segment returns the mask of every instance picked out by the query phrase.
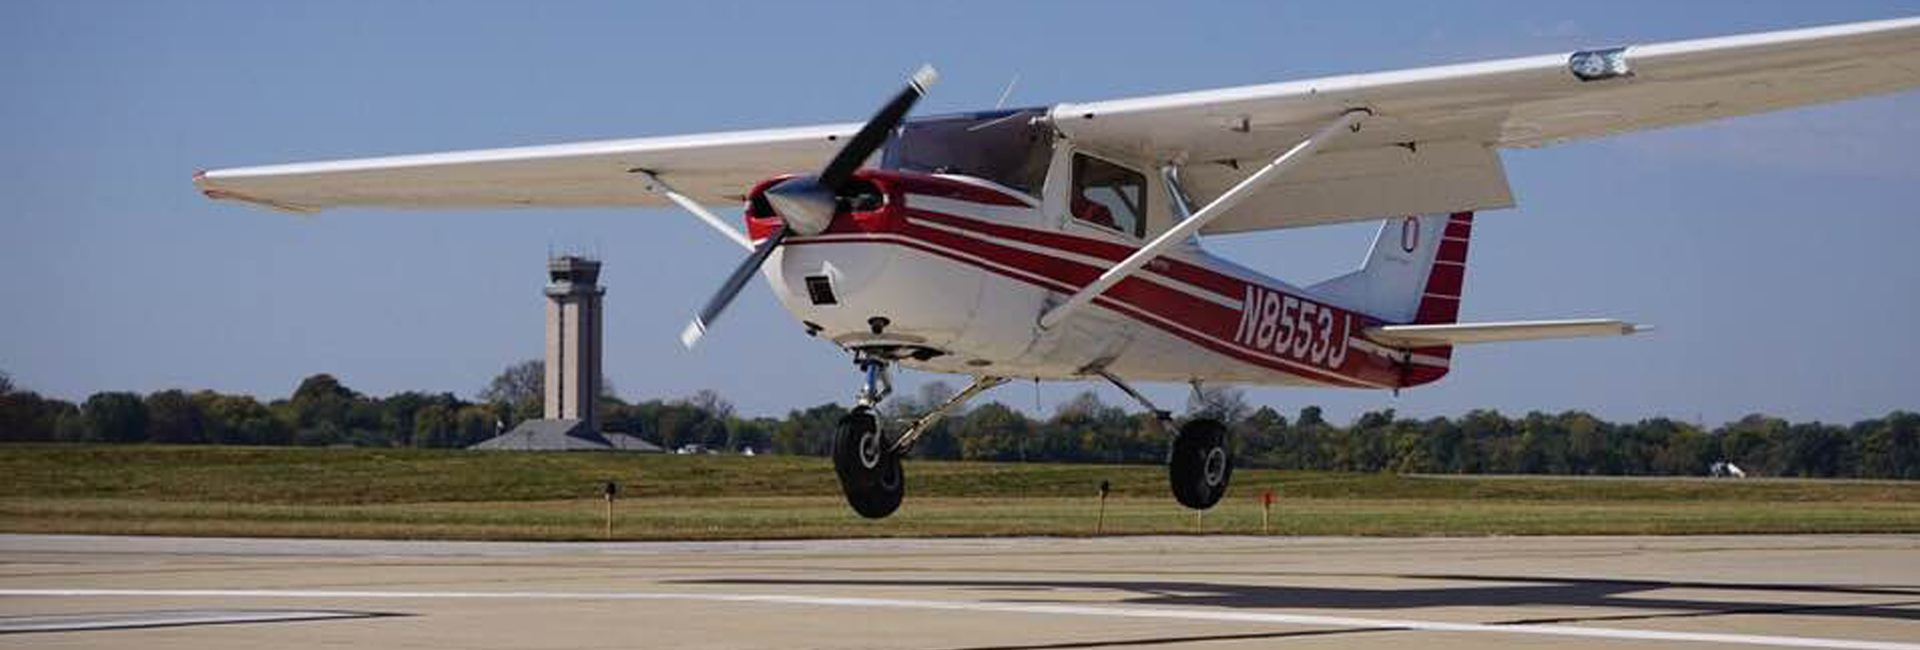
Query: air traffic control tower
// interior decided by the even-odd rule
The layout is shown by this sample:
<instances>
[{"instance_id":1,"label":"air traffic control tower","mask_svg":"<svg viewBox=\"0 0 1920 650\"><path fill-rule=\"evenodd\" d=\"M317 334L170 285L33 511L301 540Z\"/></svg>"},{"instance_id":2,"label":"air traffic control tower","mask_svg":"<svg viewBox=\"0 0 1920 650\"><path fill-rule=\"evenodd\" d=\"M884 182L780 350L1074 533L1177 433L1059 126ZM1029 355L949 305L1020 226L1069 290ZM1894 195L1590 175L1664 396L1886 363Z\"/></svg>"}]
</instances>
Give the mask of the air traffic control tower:
<instances>
[{"instance_id":1,"label":"air traffic control tower","mask_svg":"<svg viewBox=\"0 0 1920 650\"><path fill-rule=\"evenodd\" d=\"M601 431L595 407L602 376L602 299L606 291L598 285L601 261L574 256L550 257L547 265L549 281L545 288L545 365L543 381L543 418L521 422L511 430L474 445L471 449L514 450L607 450L657 452L661 449L634 435Z\"/></svg>"},{"instance_id":2,"label":"air traffic control tower","mask_svg":"<svg viewBox=\"0 0 1920 650\"><path fill-rule=\"evenodd\" d=\"M580 420L588 431L599 432L599 423L595 414L595 400L600 388L602 349L602 298L606 290L598 285L601 262L577 256L562 256L549 259L548 265L549 283L543 291L546 297L545 344L544 419L552 420Z\"/></svg>"}]
</instances>

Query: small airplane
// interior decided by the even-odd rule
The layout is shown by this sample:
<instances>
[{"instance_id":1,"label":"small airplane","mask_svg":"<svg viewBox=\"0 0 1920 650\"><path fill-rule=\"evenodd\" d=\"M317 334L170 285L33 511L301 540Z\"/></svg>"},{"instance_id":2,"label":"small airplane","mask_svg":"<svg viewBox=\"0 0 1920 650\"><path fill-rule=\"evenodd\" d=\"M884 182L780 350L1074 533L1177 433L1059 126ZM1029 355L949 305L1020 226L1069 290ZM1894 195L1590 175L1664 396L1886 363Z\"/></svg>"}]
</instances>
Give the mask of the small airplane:
<instances>
[{"instance_id":1,"label":"small airplane","mask_svg":"<svg viewBox=\"0 0 1920 650\"><path fill-rule=\"evenodd\" d=\"M832 457L848 502L862 516L882 519L898 509L906 488L900 461L935 421L975 395L1012 379L1109 381L1169 426L1172 418L1131 386L1130 381L1326 386L1398 391L1445 377L1456 344L1630 334L1644 328L1615 319L1457 323L1474 213L1515 205L1498 149L1533 147L1904 90L1920 85L1920 17L1104 101L908 118L938 76L927 66L865 124L842 124L224 169L194 175L204 195L298 213L339 206L440 209L679 205L745 249L747 257L681 334L689 348L703 337L754 274L761 273L805 333L845 349L865 376L853 409L839 424ZM1198 238L1385 218L1360 268L1323 281L1293 285L1210 254ZM1227 492L1233 466L1224 424L1203 418L1184 422L1172 436L1168 478L1176 499L1189 508L1210 509ZM890 392L893 366L973 377L952 399L893 435L874 413ZM744 233L707 208L744 204Z\"/></svg>"}]
</instances>

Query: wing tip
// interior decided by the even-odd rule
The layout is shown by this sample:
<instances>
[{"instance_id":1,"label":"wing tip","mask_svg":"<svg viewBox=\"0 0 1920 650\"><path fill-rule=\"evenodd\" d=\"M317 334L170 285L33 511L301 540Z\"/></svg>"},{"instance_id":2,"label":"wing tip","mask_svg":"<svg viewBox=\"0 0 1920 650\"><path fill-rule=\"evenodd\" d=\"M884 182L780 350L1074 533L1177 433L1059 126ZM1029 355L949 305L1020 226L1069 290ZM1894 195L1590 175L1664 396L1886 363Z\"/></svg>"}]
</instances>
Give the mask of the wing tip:
<instances>
[{"instance_id":1,"label":"wing tip","mask_svg":"<svg viewBox=\"0 0 1920 650\"><path fill-rule=\"evenodd\" d=\"M312 214L321 211L319 207L281 201L250 195L216 186L218 171L202 170L195 171L191 180L201 194L209 199L242 202L279 212L299 214Z\"/></svg>"}]
</instances>

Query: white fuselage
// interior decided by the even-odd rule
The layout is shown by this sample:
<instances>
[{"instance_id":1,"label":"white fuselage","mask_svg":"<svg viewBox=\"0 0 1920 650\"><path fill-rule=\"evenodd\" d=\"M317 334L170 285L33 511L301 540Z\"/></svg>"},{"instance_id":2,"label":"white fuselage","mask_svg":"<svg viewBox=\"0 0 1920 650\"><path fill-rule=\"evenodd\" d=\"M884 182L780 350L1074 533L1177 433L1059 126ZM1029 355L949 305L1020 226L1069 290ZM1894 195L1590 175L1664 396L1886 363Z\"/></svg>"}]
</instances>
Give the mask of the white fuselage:
<instances>
[{"instance_id":1,"label":"white fuselage","mask_svg":"<svg viewBox=\"0 0 1920 650\"><path fill-rule=\"evenodd\" d=\"M781 304L813 335L849 349L893 347L926 351L919 357L903 356L902 364L928 371L1041 379L1076 379L1100 368L1130 379L1391 388L1432 381L1446 372L1445 357L1425 359L1425 365L1408 366L1354 333L1379 320L1334 306L1304 291L1211 255L1192 242L1152 262L1141 275L1126 280L1052 328L1039 327L1041 314L1142 244L1139 238L1069 218L1064 209L1048 210L1049 197L1034 197L970 177L868 170L861 177L884 187L887 205L871 212L838 215L832 228L817 235L789 237L763 269ZM757 240L773 227L749 213L749 226Z\"/></svg>"}]
</instances>

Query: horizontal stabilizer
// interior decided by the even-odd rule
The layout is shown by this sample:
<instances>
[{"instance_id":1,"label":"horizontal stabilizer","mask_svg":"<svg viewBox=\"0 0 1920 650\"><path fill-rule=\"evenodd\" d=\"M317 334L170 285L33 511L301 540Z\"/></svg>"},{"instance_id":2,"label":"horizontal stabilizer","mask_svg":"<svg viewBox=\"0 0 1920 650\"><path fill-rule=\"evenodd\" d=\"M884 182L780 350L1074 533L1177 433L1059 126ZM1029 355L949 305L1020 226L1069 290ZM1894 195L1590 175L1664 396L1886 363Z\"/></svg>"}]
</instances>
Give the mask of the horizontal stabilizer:
<instances>
[{"instance_id":1,"label":"horizontal stabilizer","mask_svg":"<svg viewBox=\"0 0 1920 650\"><path fill-rule=\"evenodd\" d=\"M1387 345L1403 348L1461 344L1625 335L1646 331L1652 328L1611 319L1584 319L1578 320L1530 321L1483 323L1380 326L1366 329L1364 333L1369 338Z\"/></svg>"}]
</instances>

